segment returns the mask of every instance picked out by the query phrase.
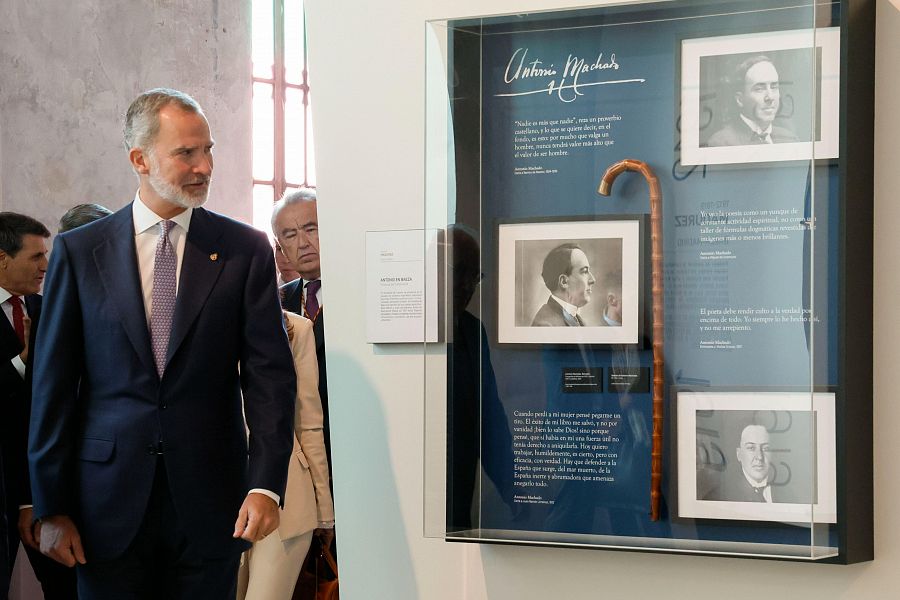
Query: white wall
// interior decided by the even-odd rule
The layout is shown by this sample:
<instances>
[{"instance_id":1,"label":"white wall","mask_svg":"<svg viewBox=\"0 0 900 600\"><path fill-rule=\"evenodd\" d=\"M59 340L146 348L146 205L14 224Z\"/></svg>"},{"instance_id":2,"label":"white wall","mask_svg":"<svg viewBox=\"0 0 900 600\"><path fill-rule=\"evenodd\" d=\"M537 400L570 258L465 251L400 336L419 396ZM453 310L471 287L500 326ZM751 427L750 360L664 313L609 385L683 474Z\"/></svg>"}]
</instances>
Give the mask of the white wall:
<instances>
[{"instance_id":1,"label":"white wall","mask_svg":"<svg viewBox=\"0 0 900 600\"><path fill-rule=\"evenodd\" d=\"M897 400L900 324L895 314L900 280L895 258L900 255L900 204L896 190L900 185L900 126L898 64L900 60L900 12L887 0L878 0L877 127L875 311L875 477L876 561L848 567L764 561L524 547L460 545L422 537L423 440L422 359L417 348L376 348L365 343L363 302L365 230L420 227L423 219L424 77L424 25L425 19L565 7L587 3L568 0L447 0L379 2L308 0L309 44L315 103L314 119L319 189L324 289L328 311L329 386L333 433L335 481L343 599L348 600L462 599L633 598L750 599L760 587L768 597L801 600L897 598L896 572L900 564L900 517L892 508L900 488L894 457L900 454L900 438L894 431L900 420L900 404Z\"/></svg>"}]
</instances>

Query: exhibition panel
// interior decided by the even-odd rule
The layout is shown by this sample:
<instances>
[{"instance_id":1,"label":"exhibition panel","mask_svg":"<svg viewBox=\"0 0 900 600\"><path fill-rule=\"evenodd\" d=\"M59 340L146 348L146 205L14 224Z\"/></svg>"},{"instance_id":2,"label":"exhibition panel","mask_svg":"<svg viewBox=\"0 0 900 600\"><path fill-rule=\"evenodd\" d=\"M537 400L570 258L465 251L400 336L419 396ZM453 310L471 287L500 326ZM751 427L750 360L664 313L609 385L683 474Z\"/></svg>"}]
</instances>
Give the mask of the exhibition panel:
<instances>
[{"instance_id":1,"label":"exhibition panel","mask_svg":"<svg viewBox=\"0 0 900 600\"><path fill-rule=\"evenodd\" d=\"M426 401L425 532L452 541L533 544L745 556L848 563L872 559L871 384L872 69L873 1L675 1L436 21L427 24L425 221L426 243L442 250L424 319L439 331L424 346Z\"/></svg>"}]
</instances>

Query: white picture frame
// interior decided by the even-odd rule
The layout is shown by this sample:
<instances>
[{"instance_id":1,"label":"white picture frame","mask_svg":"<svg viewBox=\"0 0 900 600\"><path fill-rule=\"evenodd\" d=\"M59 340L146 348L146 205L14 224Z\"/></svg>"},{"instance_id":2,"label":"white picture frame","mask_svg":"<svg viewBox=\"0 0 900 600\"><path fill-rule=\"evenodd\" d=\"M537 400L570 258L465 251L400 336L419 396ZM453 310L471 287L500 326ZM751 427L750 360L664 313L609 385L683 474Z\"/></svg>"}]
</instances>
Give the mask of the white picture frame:
<instances>
[{"instance_id":1,"label":"white picture frame","mask_svg":"<svg viewBox=\"0 0 900 600\"><path fill-rule=\"evenodd\" d=\"M803 523L836 523L836 460L835 397L834 393L784 392L678 391L677 396L677 481L678 517L689 518ZM772 502L737 501L724 495L704 493L713 487L703 482L703 474L720 470L722 481L743 475L735 453L749 414L755 423L764 426L771 437L772 486L783 486ZM793 497L787 493L793 484ZM781 476L774 467L781 466Z\"/></svg>"},{"instance_id":2,"label":"white picture frame","mask_svg":"<svg viewBox=\"0 0 900 600\"><path fill-rule=\"evenodd\" d=\"M682 40L681 67L680 162L683 166L749 163L837 158L839 154L840 32L839 27L831 27L688 39ZM797 141L762 144L709 146L706 142L729 123L738 121L736 103L723 80L732 67L754 55L766 55L778 69L781 89L781 104L775 124L785 130L796 129Z\"/></svg>"},{"instance_id":3,"label":"white picture frame","mask_svg":"<svg viewBox=\"0 0 900 600\"><path fill-rule=\"evenodd\" d=\"M642 316L641 289L642 268L641 261L641 218L625 218L617 220L588 220L544 221L500 224L498 234L498 342L502 344L637 344L640 340ZM541 278L542 263L550 249L566 243L576 243L586 254L594 274L596 293L590 302L579 310L585 326L533 326L533 319L537 311L550 300L551 293ZM601 300L603 280L611 274L619 274L621 286L622 320L620 326L609 326L601 322L605 301Z\"/></svg>"}]
</instances>

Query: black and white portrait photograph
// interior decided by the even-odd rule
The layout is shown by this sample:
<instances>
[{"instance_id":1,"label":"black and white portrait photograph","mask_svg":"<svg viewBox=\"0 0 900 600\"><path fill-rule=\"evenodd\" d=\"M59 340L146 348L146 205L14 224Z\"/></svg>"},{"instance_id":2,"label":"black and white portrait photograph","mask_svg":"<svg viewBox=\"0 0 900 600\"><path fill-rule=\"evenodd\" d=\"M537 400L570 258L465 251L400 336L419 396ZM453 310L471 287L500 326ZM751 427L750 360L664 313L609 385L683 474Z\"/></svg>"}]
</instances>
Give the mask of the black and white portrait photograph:
<instances>
[{"instance_id":1,"label":"black and white portrait photograph","mask_svg":"<svg viewBox=\"0 0 900 600\"><path fill-rule=\"evenodd\" d=\"M640 281L640 220L566 221L504 224L499 227L499 282L498 305L499 343L637 343L640 323L639 285Z\"/></svg>"},{"instance_id":2,"label":"black and white portrait photograph","mask_svg":"<svg viewBox=\"0 0 900 600\"><path fill-rule=\"evenodd\" d=\"M679 517L797 522L834 522L835 512L834 395L784 392L679 392L678 397L678 439Z\"/></svg>"},{"instance_id":3,"label":"black and white portrait photograph","mask_svg":"<svg viewBox=\"0 0 900 600\"><path fill-rule=\"evenodd\" d=\"M836 28L777 32L683 40L682 47L681 163L685 165L737 163L836 157L838 129L839 41Z\"/></svg>"}]
</instances>

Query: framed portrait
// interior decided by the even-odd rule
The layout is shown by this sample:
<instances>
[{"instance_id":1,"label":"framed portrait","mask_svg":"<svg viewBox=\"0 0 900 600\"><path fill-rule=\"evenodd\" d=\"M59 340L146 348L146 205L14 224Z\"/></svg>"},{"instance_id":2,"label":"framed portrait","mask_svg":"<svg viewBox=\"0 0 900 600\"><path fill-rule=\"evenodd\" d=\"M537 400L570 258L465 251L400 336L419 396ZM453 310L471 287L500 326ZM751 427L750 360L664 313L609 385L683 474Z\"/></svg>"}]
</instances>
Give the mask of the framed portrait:
<instances>
[{"instance_id":1,"label":"framed portrait","mask_svg":"<svg viewBox=\"0 0 900 600\"><path fill-rule=\"evenodd\" d=\"M503 223L498 226L498 342L503 344L637 344L640 340L643 319L642 284L642 246L643 216L612 217L574 217L569 220Z\"/></svg>"},{"instance_id":2,"label":"framed portrait","mask_svg":"<svg viewBox=\"0 0 900 600\"><path fill-rule=\"evenodd\" d=\"M681 48L681 165L706 165L837 158L839 151L839 116L840 44L839 27L733 35L683 40Z\"/></svg>"},{"instance_id":3,"label":"framed portrait","mask_svg":"<svg viewBox=\"0 0 900 600\"><path fill-rule=\"evenodd\" d=\"M677 396L677 437L678 513L679 517L801 523L836 523L836 476L835 397L833 393L786 392L754 392L678 391Z\"/></svg>"}]
</instances>

